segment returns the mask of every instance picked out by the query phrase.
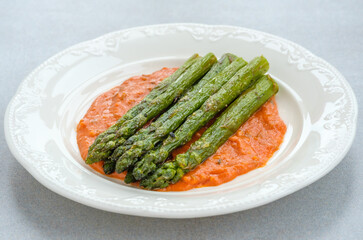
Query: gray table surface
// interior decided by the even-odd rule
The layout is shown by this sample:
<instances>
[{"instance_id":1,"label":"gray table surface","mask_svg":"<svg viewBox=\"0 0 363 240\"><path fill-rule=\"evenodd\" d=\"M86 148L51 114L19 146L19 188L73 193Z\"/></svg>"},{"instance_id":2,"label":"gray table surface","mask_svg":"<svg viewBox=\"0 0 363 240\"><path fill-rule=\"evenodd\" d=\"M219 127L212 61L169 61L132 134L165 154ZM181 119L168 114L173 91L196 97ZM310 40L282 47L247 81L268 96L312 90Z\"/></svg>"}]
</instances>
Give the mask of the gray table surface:
<instances>
[{"instance_id":1,"label":"gray table surface","mask_svg":"<svg viewBox=\"0 0 363 240\"><path fill-rule=\"evenodd\" d=\"M362 111L363 61L363 20L362 15L363 1L256 1L252 2L232 1L160 1L76 1L72 0L58 1L41 0L37 1L9 1L0 2L0 99L1 115L0 120L2 126L6 107L22 79L33 69L49 57L69 46L113 31L131 27L152 24L179 22L189 22L213 24L228 24L246 27L268 32L285 38L300 44L337 67L353 87ZM289 196L259 208L222 216L194 219L174 220L146 218L122 215L97 210L69 200L50 191L37 182L16 160L10 152L5 141L3 128L0 127L0 153L2 164L0 175L2 186L0 190L0 239L182 239L363 239L363 172L362 149L359 145L363 139L362 127L358 127L357 136L351 149L343 160L334 170L317 182Z\"/></svg>"}]
</instances>

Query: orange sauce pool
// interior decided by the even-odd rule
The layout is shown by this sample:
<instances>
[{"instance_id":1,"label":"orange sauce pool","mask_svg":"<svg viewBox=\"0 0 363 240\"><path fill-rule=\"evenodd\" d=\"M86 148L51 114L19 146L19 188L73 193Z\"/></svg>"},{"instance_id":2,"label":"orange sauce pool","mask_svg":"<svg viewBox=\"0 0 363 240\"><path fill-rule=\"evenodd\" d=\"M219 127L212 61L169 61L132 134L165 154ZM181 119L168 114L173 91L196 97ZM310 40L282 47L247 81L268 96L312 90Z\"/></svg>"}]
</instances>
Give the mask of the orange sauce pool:
<instances>
[{"instance_id":1,"label":"orange sauce pool","mask_svg":"<svg viewBox=\"0 0 363 240\"><path fill-rule=\"evenodd\" d=\"M286 130L286 126L279 116L278 110L274 98L271 98L243 125L239 129L229 140L218 149L218 151L195 169L187 174L178 182L170 185L166 188L159 191L183 191L201 187L216 186L232 180L238 176L265 165L279 147L283 140ZM123 82L120 86L113 88L97 97L85 115L80 121L77 127L77 142L82 158L86 159L89 147L100 133L104 131L113 124L124 114L131 108L143 99L150 91L154 87L166 77L172 74L177 68L164 68L160 70L148 75L135 76ZM173 157L180 153L186 152L190 145L199 138L206 128L204 127L194 135L192 140L188 143L172 152ZM91 167L99 173L104 174L102 167L103 162L91 164ZM107 176L123 180L126 174L125 172L120 174L114 173Z\"/></svg>"}]
</instances>

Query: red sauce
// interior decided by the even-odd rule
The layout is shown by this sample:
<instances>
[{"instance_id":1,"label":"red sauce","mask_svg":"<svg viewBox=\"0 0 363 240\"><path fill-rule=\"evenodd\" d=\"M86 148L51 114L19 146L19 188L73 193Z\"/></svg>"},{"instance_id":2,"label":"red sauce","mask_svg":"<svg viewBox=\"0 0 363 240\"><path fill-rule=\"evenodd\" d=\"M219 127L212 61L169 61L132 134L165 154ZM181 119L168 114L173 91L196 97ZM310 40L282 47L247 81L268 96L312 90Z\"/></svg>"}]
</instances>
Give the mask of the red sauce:
<instances>
[{"instance_id":1,"label":"red sauce","mask_svg":"<svg viewBox=\"0 0 363 240\"><path fill-rule=\"evenodd\" d=\"M281 144L286 130L286 126L279 116L277 106L273 97L259 109L225 144L220 147L216 153L195 169L184 176L179 182L160 191L183 191L195 188L210 186L216 186L232 180L238 176L260 167L264 166ZM150 91L154 87L166 77L172 74L176 69L164 68L149 75L136 76L127 80L120 85L102 94L94 101L84 117L79 123L77 127L77 142L82 158L85 159L87 155L88 149L98 135L114 123L125 113L144 98ZM206 128L202 128L199 132L196 133L190 142L172 152L173 157L180 153L184 152L189 148L190 144L199 138ZM102 161L91 165L93 169L103 174ZM108 176L120 179L124 179L125 173L118 174L114 173Z\"/></svg>"}]
</instances>

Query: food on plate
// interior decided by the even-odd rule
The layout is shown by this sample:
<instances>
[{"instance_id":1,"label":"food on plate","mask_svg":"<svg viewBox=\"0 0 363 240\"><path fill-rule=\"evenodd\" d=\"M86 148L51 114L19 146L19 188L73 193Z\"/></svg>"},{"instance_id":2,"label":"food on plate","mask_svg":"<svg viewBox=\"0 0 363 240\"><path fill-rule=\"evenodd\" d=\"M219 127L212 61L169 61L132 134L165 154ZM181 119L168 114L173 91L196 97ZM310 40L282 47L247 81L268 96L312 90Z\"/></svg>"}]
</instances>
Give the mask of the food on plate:
<instances>
[{"instance_id":1,"label":"food on plate","mask_svg":"<svg viewBox=\"0 0 363 240\"><path fill-rule=\"evenodd\" d=\"M160 93L154 98L145 104L145 106L133 117L127 120L116 123L106 134L102 134L101 139L96 141L97 143L92 146L85 163L89 164L107 159L107 158L115 148L125 142L127 138L133 134L150 120L155 117L168 107L172 103L175 98L180 97L182 93L190 87L208 71L217 60L214 54L210 53L199 59L188 68L177 78L168 85L166 85L165 91ZM171 78L175 78L172 74Z\"/></svg>"},{"instance_id":2,"label":"food on plate","mask_svg":"<svg viewBox=\"0 0 363 240\"><path fill-rule=\"evenodd\" d=\"M120 88L114 88L97 98L77 127L77 140L83 159L96 170L111 177L123 179L127 183L132 183L146 189L159 189L165 191L177 191L188 190L196 187L213 186L227 182L244 173L265 165L268 160L278 148L286 131L286 126L279 117L276 104L273 97L278 90L277 84L269 75L265 75L269 67L269 63L263 56L257 57L247 63L241 58L229 53L224 54L218 62L213 53L208 53L204 57L194 54L178 69L163 69L152 74L131 78L123 83ZM133 81L143 83L138 86L139 95L135 95L128 86L132 86ZM217 157L219 157L216 164L210 163ZM131 104L133 95L136 101ZM151 88L148 82L156 86ZM127 101L128 107L123 108ZM246 134L249 130L252 134Z\"/></svg>"},{"instance_id":3,"label":"food on plate","mask_svg":"<svg viewBox=\"0 0 363 240\"><path fill-rule=\"evenodd\" d=\"M173 82L180 77L183 72L193 64L194 64L199 57L198 54L195 54L189 58L175 73L170 76L166 78L157 86L138 104L132 108L126 113L113 125L108 129L98 136L94 142L89 149L89 155L95 147L102 148L98 145L103 141L105 137L111 134L115 133L116 129L122 125L126 121L133 118L141 112L148 104L150 102L159 95L165 92L166 88Z\"/></svg>"},{"instance_id":4,"label":"food on plate","mask_svg":"<svg viewBox=\"0 0 363 240\"><path fill-rule=\"evenodd\" d=\"M168 162L160 166L152 175L147 177L141 181L140 185L148 189L161 188L165 188L171 183L175 183L179 181L184 174L192 170L217 151L220 146L227 141L230 136L234 134L241 125L272 96L278 91L278 86L272 79L270 76L262 76L259 80L232 103L203 134L197 141L192 144L186 153L177 155L175 161Z\"/></svg>"},{"instance_id":5,"label":"food on plate","mask_svg":"<svg viewBox=\"0 0 363 240\"><path fill-rule=\"evenodd\" d=\"M227 67L205 84L201 88L185 100L182 105L175 109L171 109L171 113L167 112L165 113L171 116L163 122L160 126L139 141L134 143L132 147L116 160L116 171L119 173L123 171L128 167L135 164L142 155L148 151L151 150L171 132L177 129L183 122L186 118L192 114L202 106L206 104L205 102L213 93L218 92L221 87L241 68L247 63L242 58L238 58Z\"/></svg>"},{"instance_id":6,"label":"food on plate","mask_svg":"<svg viewBox=\"0 0 363 240\"><path fill-rule=\"evenodd\" d=\"M135 178L139 180L156 169L156 164L161 163L167 159L171 151L180 146L188 142L196 132L227 106L238 96L255 80L267 72L269 65L266 59L262 56L256 58L251 61L231 78L230 78L222 88L208 99L199 109L189 116L187 120L179 127L175 133L167 138L160 147L150 152L138 163L133 171Z\"/></svg>"},{"instance_id":7,"label":"food on plate","mask_svg":"<svg viewBox=\"0 0 363 240\"><path fill-rule=\"evenodd\" d=\"M200 106L213 91L217 91L220 85L240 68L247 63L242 59L236 59L236 57L230 54L227 54L222 57L220 61L214 64L212 68L208 72L201 80L187 91L181 99L176 102L173 106L164 113L155 121L148 126L148 127L141 130L131 137L122 145L115 149L110 158L109 165L113 162L115 167L117 159L123 157L123 162L118 161L124 166L118 168L118 172L121 172L127 168L138 157L143 153L141 148L143 143L148 141L149 147L147 150L154 148L149 139L154 137L154 142L160 141L170 132L179 126L183 121L183 120L200 107ZM232 65L226 68L232 61L234 61ZM132 155L140 154L135 157L131 156ZM128 158L124 157L128 154ZM141 150L137 153L136 150ZM148 146L144 146L145 149ZM221 84L217 83L222 82Z\"/></svg>"}]
</instances>

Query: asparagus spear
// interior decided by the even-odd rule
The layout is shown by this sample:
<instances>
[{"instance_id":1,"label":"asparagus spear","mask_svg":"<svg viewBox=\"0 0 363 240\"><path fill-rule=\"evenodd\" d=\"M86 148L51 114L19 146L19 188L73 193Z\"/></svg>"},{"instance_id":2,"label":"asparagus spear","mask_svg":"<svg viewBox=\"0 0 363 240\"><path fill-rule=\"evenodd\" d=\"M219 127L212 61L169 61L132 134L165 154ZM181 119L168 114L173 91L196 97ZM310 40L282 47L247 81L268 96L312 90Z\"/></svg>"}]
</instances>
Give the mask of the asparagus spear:
<instances>
[{"instance_id":1,"label":"asparagus spear","mask_svg":"<svg viewBox=\"0 0 363 240\"><path fill-rule=\"evenodd\" d=\"M124 179L124 182L128 184L131 183L138 181L134 178L134 177L132 173L133 167L129 167L131 168L128 168L127 173Z\"/></svg>"},{"instance_id":2,"label":"asparagus spear","mask_svg":"<svg viewBox=\"0 0 363 240\"><path fill-rule=\"evenodd\" d=\"M223 55L218 63L214 64L212 68L208 72L199 82L191 87L183 97L166 112L163 114L154 122L146 128L140 129L137 133L132 136L122 145L116 148L110 158L105 161L103 167L105 174L110 174L115 171L116 160L126 151L131 148L132 144L136 142L146 138L147 135L152 133L159 127L168 119L174 114L175 109L179 108L199 91L205 84L226 67L233 61L237 59L235 55L228 53Z\"/></svg>"},{"instance_id":3,"label":"asparagus spear","mask_svg":"<svg viewBox=\"0 0 363 240\"><path fill-rule=\"evenodd\" d=\"M178 107L174 109L170 112L166 112L170 117L157 127L155 131L146 136L146 138L133 144L134 145L118 159L116 165L116 171L121 172L133 164L146 152L154 148L157 143L163 140L165 136L166 136L180 126L185 119L202 105L208 98L219 90L237 71L247 64L242 58L238 58L217 75L209 81L198 91Z\"/></svg>"},{"instance_id":4,"label":"asparagus spear","mask_svg":"<svg viewBox=\"0 0 363 240\"><path fill-rule=\"evenodd\" d=\"M108 175L114 172L115 170L115 164L116 164L115 162L108 159L104 161L103 165L103 169L105 174Z\"/></svg>"},{"instance_id":5,"label":"asparagus spear","mask_svg":"<svg viewBox=\"0 0 363 240\"><path fill-rule=\"evenodd\" d=\"M125 142L127 138L134 134L135 132L153 118L159 114L171 104L176 97L179 97L208 71L217 60L214 54L210 53L198 60L181 75L176 81L172 82L165 92L150 101L144 109L133 118L125 121L119 127L103 138L101 142L95 146L89 154L86 160L86 164L91 164L108 158L114 149Z\"/></svg>"},{"instance_id":6,"label":"asparagus spear","mask_svg":"<svg viewBox=\"0 0 363 240\"><path fill-rule=\"evenodd\" d=\"M182 98L165 113L161 115L158 119L147 128L141 129L134 135L127 140L123 146L128 145L129 148L132 144L143 139L147 135L152 132L164 122L168 119L175 109L178 108L193 96L211 79L226 67L232 62L238 58L235 55L228 53L222 56L218 63L214 64L212 68L208 72L198 83L192 86Z\"/></svg>"},{"instance_id":7,"label":"asparagus spear","mask_svg":"<svg viewBox=\"0 0 363 240\"><path fill-rule=\"evenodd\" d=\"M133 175L132 173L134 168L134 166L130 166L127 170L127 173L124 179L124 182L127 184L132 183L137 181Z\"/></svg>"},{"instance_id":8,"label":"asparagus spear","mask_svg":"<svg viewBox=\"0 0 363 240\"><path fill-rule=\"evenodd\" d=\"M99 135L89 149L90 153L99 143L104 142L103 139L110 134L112 134L127 120L131 119L141 112L148 104L152 100L161 94L165 92L171 83L175 81L193 64L200 58L198 54L194 54L175 72L173 74L166 78L155 87L141 102L132 108L126 113L113 125L108 129Z\"/></svg>"},{"instance_id":9,"label":"asparagus spear","mask_svg":"<svg viewBox=\"0 0 363 240\"><path fill-rule=\"evenodd\" d=\"M168 137L163 143L161 147L154 150L145 155L141 161L137 162L133 172L136 179L141 179L156 169L158 164L164 162L168 157L172 150L188 142L196 132L216 115L216 114L227 106L245 90L247 89L250 84L267 72L269 66L267 60L262 56L261 56L254 59L243 68L236 73L219 91L208 99L201 108L196 111L190 116L187 119L177 130L173 135Z\"/></svg>"},{"instance_id":10,"label":"asparagus spear","mask_svg":"<svg viewBox=\"0 0 363 240\"><path fill-rule=\"evenodd\" d=\"M175 183L181 179L183 175L190 171L200 164L217 151L218 148L227 141L229 137L235 133L240 126L272 96L278 92L278 86L270 76L265 76L260 79L248 90L244 93L227 108L211 127L208 128L201 138L194 142L186 153L177 155L175 161L166 163L157 169L155 173L141 181L140 185L148 189L165 188L171 183Z\"/></svg>"}]
</instances>

